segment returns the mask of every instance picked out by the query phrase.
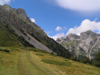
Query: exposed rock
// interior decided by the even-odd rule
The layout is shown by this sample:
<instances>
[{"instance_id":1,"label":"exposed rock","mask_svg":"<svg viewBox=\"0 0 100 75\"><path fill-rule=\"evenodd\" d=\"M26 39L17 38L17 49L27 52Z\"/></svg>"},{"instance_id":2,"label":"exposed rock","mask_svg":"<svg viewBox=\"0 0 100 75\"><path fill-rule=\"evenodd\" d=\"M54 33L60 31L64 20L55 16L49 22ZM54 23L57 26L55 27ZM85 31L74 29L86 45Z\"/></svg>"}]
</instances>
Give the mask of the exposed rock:
<instances>
[{"instance_id":1,"label":"exposed rock","mask_svg":"<svg viewBox=\"0 0 100 75\"><path fill-rule=\"evenodd\" d=\"M70 38L70 40L80 39L80 36L79 36L75 34L70 34L72 33L68 34L68 38Z\"/></svg>"},{"instance_id":2,"label":"exposed rock","mask_svg":"<svg viewBox=\"0 0 100 75\"><path fill-rule=\"evenodd\" d=\"M24 9L20 8L16 9L17 8L13 8L13 11L17 14L23 18L27 21L31 22L29 18L28 16L27 18L27 15Z\"/></svg>"},{"instance_id":3,"label":"exposed rock","mask_svg":"<svg viewBox=\"0 0 100 75\"><path fill-rule=\"evenodd\" d=\"M5 4L1 7L3 7L8 11L12 10L12 9L9 5Z\"/></svg>"},{"instance_id":4,"label":"exposed rock","mask_svg":"<svg viewBox=\"0 0 100 75\"><path fill-rule=\"evenodd\" d=\"M93 60L96 54L100 49L100 34L97 34L93 32L90 30L89 31L83 32L79 35L81 36L79 36L75 34L69 34L68 36L64 36L68 39L66 40L64 39L60 39L60 37L57 41L57 42L58 42L72 53L74 57L76 54L79 59L80 60L79 56L80 58L80 54L81 56L85 56L92 60ZM59 41L58 41L59 39L61 40Z\"/></svg>"}]
</instances>

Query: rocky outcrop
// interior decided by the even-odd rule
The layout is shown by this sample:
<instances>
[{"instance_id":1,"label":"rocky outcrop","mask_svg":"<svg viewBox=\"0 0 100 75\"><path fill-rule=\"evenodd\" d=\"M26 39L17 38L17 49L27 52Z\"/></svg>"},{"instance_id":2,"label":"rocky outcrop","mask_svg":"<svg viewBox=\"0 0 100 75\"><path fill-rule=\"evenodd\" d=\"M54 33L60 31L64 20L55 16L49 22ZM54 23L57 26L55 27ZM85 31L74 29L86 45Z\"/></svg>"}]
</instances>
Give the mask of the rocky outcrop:
<instances>
[{"instance_id":1,"label":"rocky outcrop","mask_svg":"<svg viewBox=\"0 0 100 75\"><path fill-rule=\"evenodd\" d=\"M68 34L68 38L71 40L80 39L80 36L79 36L75 34L70 34L72 33Z\"/></svg>"},{"instance_id":2,"label":"rocky outcrop","mask_svg":"<svg viewBox=\"0 0 100 75\"><path fill-rule=\"evenodd\" d=\"M78 55L77 56L80 61L81 59L78 57L82 56L80 57L84 56L83 57L85 56L89 58L91 60L93 60L96 54L100 49L100 34L97 34L93 32L91 30L84 32L83 32L79 35L81 36L79 36L75 34L70 34L67 36L61 38L65 38L63 39L59 38L61 39L57 39L57 43L58 42L72 53L73 57L74 56Z\"/></svg>"},{"instance_id":3,"label":"rocky outcrop","mask_svg":"<svg viewBox=\"0 0 100 75\"><path fill-rule=\"evenodd\" d=\"M27 15L24 9L20 8L16 9L17 8L13 8L13 11L17 14L23 18L27 21L31 22L29 18L28 16L27 18Z\"/></svg>"},{"instance_id":4,"label":"rocky outcrop","mask_svg":"<svg viewBox=\"0 0 100 75\"><path fill-rule=\"evenodd\" d=\"M4 7L7 11L12 12L13 12L19 15L20 16L22 16L20 17L27 21L31 22L24 9L20 8L16 9L17 8L12 8L8 5L6 4L1 7Z\"/></svg>"}]
</instances>

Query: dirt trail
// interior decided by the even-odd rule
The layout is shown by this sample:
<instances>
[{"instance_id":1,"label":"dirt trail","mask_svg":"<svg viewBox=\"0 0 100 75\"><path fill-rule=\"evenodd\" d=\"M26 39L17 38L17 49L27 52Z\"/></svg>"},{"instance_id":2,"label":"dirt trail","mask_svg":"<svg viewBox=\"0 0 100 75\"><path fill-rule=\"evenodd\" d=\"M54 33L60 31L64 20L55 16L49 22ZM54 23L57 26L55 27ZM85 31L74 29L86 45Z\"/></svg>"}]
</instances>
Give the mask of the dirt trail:
<instances>
[{"instance_id":1,"label":"dirt trail","mask_svg":"<svg viewBox=\"0 0 100 75\"><path fill-rule=\"evenodd\" d=\"M35 63L32 59L33 59L31 56L29 51L27 50L22 50L19 55L18 58L18 67L20 75L48 75L46 71L41 68L39 68L41 67L36 64Z\"/></svg>"},{"instance_id":2,"label":"dirt trail","mask_svg":"<svg viewBox=\"0 0 100 75\"><path fill-rule=\"evenodd\" d=\"M23 50L22 50L18 57L18 67L20 74L21 75L30 75L28 70L27 70L25 65L23 63L22 56Z\"/></svg>"}]
</instances>

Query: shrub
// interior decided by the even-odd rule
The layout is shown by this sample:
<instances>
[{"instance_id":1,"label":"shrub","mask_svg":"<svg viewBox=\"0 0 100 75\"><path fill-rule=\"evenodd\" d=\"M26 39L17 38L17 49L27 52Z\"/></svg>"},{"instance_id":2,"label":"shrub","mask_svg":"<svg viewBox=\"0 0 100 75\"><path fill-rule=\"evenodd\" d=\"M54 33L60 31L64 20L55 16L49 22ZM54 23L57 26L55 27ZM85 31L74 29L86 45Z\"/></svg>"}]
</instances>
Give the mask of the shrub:
<instances>
[{"instance_id":1,"label":"shrub","mask_svg":"<svg viewBox=\"0 0 100 75\"><path fill-rule=\"evenodd\" d=\"M71 57L71 61L72 60L76 61L77 60L77 56L73 57Z\"/></svg>"},{"instance_id":2,"label":"shrub","mask_svg":"<svg viewBox=\"0 0 100 75\"><path fill-rule=\"evenodd\" d=\"M100 67L100 50L95 56L93 64L94 65L98 67Z\"/></svg>"},{"instance_id":3,"label":"shrub","mask_svg":"<svg viewBox=\"0 0 100 75\"><path fill-rule=\"evenodd\" d=\"M9 53L10 51L6 49L4 51Z\"/></svg>"},{"instance_id":4,"label":"shrub","mask_svg":"<svg viewBox=\"0 0 100 75\"><path fill-rule=\"evenodd\" d=\"M81 62L86 63L90 63L90 59L88 57L84 57L81 61Z\"/></svg>"},{"instance_id":5,"label":"shrub","mask_svg":"<svg viewBox=\"0 0 100 75\"><path fill-rule=\"evenodd\" d=\"M36 55L40 56L44 56L41 54L36 54Z\"/></svg>"},{"instance_id":6,"label":"shrub","mask_svg":"<svg viewBox=\"0 0 100 75\"><path fill-rule=\"evenodd\" d=\"M10 50L4 49L0 49L0 51L8 52L9 54Z\"/></svg>"}]
</instances>

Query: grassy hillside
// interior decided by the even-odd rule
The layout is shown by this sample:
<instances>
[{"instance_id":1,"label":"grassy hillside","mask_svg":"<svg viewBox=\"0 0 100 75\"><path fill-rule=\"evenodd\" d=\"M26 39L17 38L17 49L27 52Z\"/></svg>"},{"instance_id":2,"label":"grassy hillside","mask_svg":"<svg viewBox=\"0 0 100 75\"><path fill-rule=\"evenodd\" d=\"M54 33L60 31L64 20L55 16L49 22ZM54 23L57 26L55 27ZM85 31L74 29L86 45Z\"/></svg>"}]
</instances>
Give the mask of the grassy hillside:
<instances>
[{"instance_id":1,"label":"grassy hillside","mask_svg":"<svg viewBox=\"0 0 100 75\"><path fill-rule=\"evenodd\" d=\"M22 45L23 46L17 39L19 39L17 37L12 34L13 31L12 32L10 32L11 31L11 29L8 30L8 28L1 24L0 24L0 46L14 46L14 47L19 47L19 45ZM8 31L7 30L8 30Z\"/></svg>"},{"instance_id":2,"label":"grassy hillside","mask_svg":"<svg viewBox=\"0 0 100 75\"><path fill-rule=\"evenodd\" d=\"M26 46L31 47L33 46L31 45L26 41L22 38L17 36L14 32L14 30L9 26L11 25L6 25L0 24L0 46L5 47L28 47Z\"/></svg>"},{"instance_id":3,"label":"grassy hillside","mask_svg":"<svg viewBox=\"0 0 100 75\"><path fill-rule=\"evenodd\" d=\"M4 47L0 47L0 75L100 75L100 68L95 67L88 64L85 64L77 62L61 57L54 55L50 53L45 52L45 51L33 48L20 48Z\"/></svg>"}]
</instances>

